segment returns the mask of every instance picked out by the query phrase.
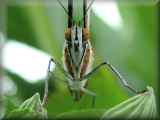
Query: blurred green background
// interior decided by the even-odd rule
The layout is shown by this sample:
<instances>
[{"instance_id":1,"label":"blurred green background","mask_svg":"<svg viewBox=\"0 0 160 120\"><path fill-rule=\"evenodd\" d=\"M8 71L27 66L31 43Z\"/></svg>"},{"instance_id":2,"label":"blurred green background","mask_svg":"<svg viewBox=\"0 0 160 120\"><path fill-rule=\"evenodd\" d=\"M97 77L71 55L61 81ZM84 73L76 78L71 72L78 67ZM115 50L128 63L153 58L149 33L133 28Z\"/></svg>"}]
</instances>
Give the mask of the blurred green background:
<instances>
[{"instance_id":1,"label":"blurred green background","mask_svg":"<svg viewBox=\"0 0 160 120\"><path fill-rule=\"evenodd\" d=\"M110 61L120 72L130 84L139 90L144 90L147 85L152 86L155 90L158 97L157 62L157 28L158 24L157 17L157 8L155 3L149 2L140 3L136 2L117 2L117 7L123 24L120 28L116 29L113 28L107 24L92 10L90 12L90 23L91 41L93 48L95 57L94 62L94 66L106 60ZM7 7L7 11L6 16L7 20L6 25L7 31L7 38L15 39L16 41L24 43L41 50L49 54L61 62L64 37L64 32L67 26L67 16L56 0L45 2L26 2L19 4L13 1ZM122 86L115 76L109 71L102 68L89 79L88 89L95 92L97 94L96 103L96 109L105 108L107 109L125 100L134 94ZM47 107L49 118L60 113L83 109L91 108L91 97L86 95L85 94L79 102L74 102L69 92L64 85L64 84L56 82L51 78L49 82L49 97ZM26 99L32 96L35 92L39 92L43 97L44 80L33 83L28 82L16 74L4 68L5 72L5 76L9 77L15 84L17 88L17 92L12 95L5 94L7 99L5 105L6 111L10 111L15 106L17 106ZM54 71L59 77L66 78L56 68ZM105 16L108 11L103 11ZM66 2L63 1L65 6L66 8ZM113 20L112 15L109 19ZM14 56L19 58L22 56ZM78 14L75 15L79 18Z\"/></svg>"}]
</instances>

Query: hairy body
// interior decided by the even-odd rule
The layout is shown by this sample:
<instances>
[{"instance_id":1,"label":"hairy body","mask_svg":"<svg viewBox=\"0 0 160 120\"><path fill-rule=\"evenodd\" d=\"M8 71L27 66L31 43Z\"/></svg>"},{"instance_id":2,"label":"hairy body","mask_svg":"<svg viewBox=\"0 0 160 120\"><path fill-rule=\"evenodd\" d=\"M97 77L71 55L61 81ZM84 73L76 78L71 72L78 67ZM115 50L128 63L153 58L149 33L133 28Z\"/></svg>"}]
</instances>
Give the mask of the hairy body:
<instances>
[{"instance_id":1,"label":"hairy body","mask_svg":"<svg viewBox=\"0 0 160 120\"><path fill-rule=\"evenodd\" d=\"M72 96L73 96L74 100L78 101L80 99L83 92L82 92L81 88L83 88L87 86L87 80L81 80L78 78L84 78L82 77L88 73L89 73L92 63L93 57L91 44L89 40L89 33L87 29L86 28L82 28L77 25L75 25L71 28L66 30L65 35L65 40L63 54L63 62L65 70L68 72L72 79L72 80L68 82L68 87L70 91Z\"/></svg>"}]
</instances>

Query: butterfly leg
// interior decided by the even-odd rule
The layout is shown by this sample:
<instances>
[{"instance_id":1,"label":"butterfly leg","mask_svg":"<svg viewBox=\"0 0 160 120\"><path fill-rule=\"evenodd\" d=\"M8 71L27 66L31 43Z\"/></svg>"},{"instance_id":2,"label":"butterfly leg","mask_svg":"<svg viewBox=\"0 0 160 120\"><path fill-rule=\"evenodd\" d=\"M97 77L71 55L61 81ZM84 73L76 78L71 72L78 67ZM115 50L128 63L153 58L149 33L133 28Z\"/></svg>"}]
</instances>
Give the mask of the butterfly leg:
<instances>
[{"instance_id":1,"label":"butterfly leg","mask_svg":"<svg viewBox=\"0 0 160 120\"><path fill-rule=\"evenodd\" d=\"M92 106L94 109L95 105L96 93L93 92L88 90L89 89L83 88L81 88L82 91L87 94L91 96L92 96Z\"/></svg>"},{"instance_id":2,"label":"butterfly leg","mask_svg":"<svg viewBox=\"0 0 160 120\"><path fill-rule=\"evenodd\" d=\"M67 83L66 82L68 81L64 80L60 79L62 78L56 77L56 75L54 75L54 74L51 70L51 64L53 63L58 64L59 68L60 66L61 65L57 62L56 62L52 59L50 59L48 65L47 72L47 76L45 82L44 95L42 103L42 107L43 106L46 104L48 97L48 80L50 79L51 75L55 78L53 79L63 82ZM65 72L64 69L63 71ZM62 67L61 69L63 69ZM66 72L65 74L67 74Z\"/></svg>"},{"instance_id":3,"label":"butterfly leg","mask_svg":"<svg viewBox=\"0 0 160 120\"><path fill-rule=\"evenodd\" d=\"M117 76L115 77L119 77L118 78L124 86L125 87L132 91L133 92L137 94L139 93L143 93L147 90L139 91L138 91L127 83L127 82L118 71L116 68L107 61L108 62L104 62L100 64L96 67L90 72L81 79L85 79L91 76L92 75L103 66L107 66L105 67L110 68L108 69L112 71L111 72L115 75Z\"/></svg>"}]
</instances>

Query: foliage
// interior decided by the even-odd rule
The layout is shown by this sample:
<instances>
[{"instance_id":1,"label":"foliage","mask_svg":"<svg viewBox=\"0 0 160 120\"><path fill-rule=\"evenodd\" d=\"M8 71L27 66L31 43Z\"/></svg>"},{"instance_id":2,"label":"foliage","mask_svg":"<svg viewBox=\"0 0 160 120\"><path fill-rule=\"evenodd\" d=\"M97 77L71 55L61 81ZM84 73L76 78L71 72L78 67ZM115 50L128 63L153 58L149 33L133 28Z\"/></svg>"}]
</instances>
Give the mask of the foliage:
<instances>
[{"instance_id":1,"label":"foliage","mask_svg":"<svg viewBox=\"0 0 160 120\"><path fill-rule=\"evenodd\" d=\"M6 118L47 118L47 112L42 106L40 99L40 95L37 93L35 94L30 98L24 101L18 108L13 110L8 114L7 113Z\"/></svg>"},{"instance_id":2,"label":"foliage","mask_svg":"<svg viewBox=\"0 0 160 120\"><path fill-rule=\"evenodd\" d=\"M157 117L157 111L155 98L153 88L149 87L147 87L148 90L149 91L135 96L125 101L114 107L110 109L106 112L104 114L102 118L102 120L108 118L106 119L115 118L125 118L129 119L134 118L147 118L151 119L152 117L152 119Z\"/></svg>"},{"instance_id":3,"label":"foliage","mask_svg":"<svg viewBox=\"0 0 160 120\"><path fill-rule=\"evenodd\" d=\"M94 66L103 61L109 60L120 72L130 84L139 90L143 90L148 85L152 86L155 91L155 97L158 98L157 70L156 72L157 60L157 38L156 40L157 32L157 9L155 4L136 3L128 3L118 3L118 8L123 21L122 28L115 30L105 23L92 11L91 12L90 20L91 42L93 47L95 59L94 60ZM18 41L39 49L49 54L59 61L61 61L64 38L64 32L67 26L67 16L62 8L54 1L52 4L41 1L33 4L15 4L13 0L7 7L7 13L5 17L7 18L6 25L7 38L12 38ZM116 77L109 71L104 69L101 69L89 79L87 88L97 94L95 110L90 110L91 106L91 98L85 94L78 103L73 101L67 88L63 84L56 82L53 77L49 82L49 99L46 107L49 118L54 117L63 113L69 113L75 111L73 115L78 114L88 114L92 113L96 116L101 116L104 109L105 109L105 114L107 114L106 110L110 109L112 112L112 107L133 96L131 92L126 89L118 82ZM5 75L9 77L16 84L17 90L17 94L10 96L17 106L20 102L21 103L31 96L31 93L39 92L39 93L43 94L43 83L38 82L33 84L28 83L17 75L7 74L8 70L5 69ZM55 74L65 79L65 77L61 75L56 67ZM154 98L146 95L147 96L141 96L140 98L151 98L148 102ZM133 97L132 99L140 100L139 97ZM33 115L33 108L28 110ZM37 97L38 104L40 104L40 98ZM17 113L22 115L27 112L20 112ZM114 108L115 112L120 106ZM21 56L14 56L16 57L21 58ZM17 107L16 114L18 109ZM155 105L151 105L150 107ZM95 113L97 109L97 113Z\"/></svg>"},{"instance_id":4,"label":"foliage","mask_svg":"<svg viewBox=\"0 0 160 120\"><path fill-rule=\"evenodd\" d=\"M66 113L62 113L56 116L56 119L75 119L82 118L80 119L87 118L102 119L102 120L114 118L156 118L157 116L157 111L155 98L153 88L149 87L147 87L147 91L143 93L141 93L123 102L108 110L102 109L90 109L75 111L71 111ZM35 118L33 117L42 118L47 118L47 111L42 107L39 94L37 93L25 101L16 109L10 112L7 116L9 118Z\"/></svg>"}]
</instances>

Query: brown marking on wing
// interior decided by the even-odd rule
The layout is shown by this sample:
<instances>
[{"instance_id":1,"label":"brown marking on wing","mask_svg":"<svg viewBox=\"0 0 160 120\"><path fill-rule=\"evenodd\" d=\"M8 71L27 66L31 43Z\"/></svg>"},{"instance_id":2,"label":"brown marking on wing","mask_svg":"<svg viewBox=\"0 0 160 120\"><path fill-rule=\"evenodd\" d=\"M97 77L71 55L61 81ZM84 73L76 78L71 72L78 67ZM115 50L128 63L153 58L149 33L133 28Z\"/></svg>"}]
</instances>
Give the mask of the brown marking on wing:
<instances>
[{"instance_id":1,"label":"brown marking on wing","mask_svg":"<svg viewBox=\"0 0 160 120\"><path fill-rule=\"evenodd\" d=\"M67 40L71 40L71 28L68 28L66 29L64 35L65 33L65 39Z\"/></svg>"},{"instance_id":2,"label":"brown marking on wing","mask_svg":"<svg viewBox=\"0 0 160 120\"><path fill-rule=\"evenodd\" d=\"M64 50L64 63L67 69L67 70L72 77L74 78L75 77L74 74L73 69L72 62L70 58L69 52L67 47L65 47Z\"/></svg>"},{"instance_id":3,"label":"brown marking on wing","mask_svg":"<svg viewBox=\"0 0 160 120\"><path fill-rule=\"evenodd\" d=\"M82 31L83 35L82 33L83 41L88 41L90 38L90 34L87 28L83 28Z\"/></svg>"},{"instance_id":4,"label":"brown marking on wing","mask_svg":"<svg viewBox=\"0 0 160 120\"><path fill-rule=\"evenodd\" d=\"M86 48L85 54L84 55L83 60L81 64L80 77L82 78L85 74L88 67L90 63L91 51L91 49L90 48Z\"/></svg>"}]
</instances>

